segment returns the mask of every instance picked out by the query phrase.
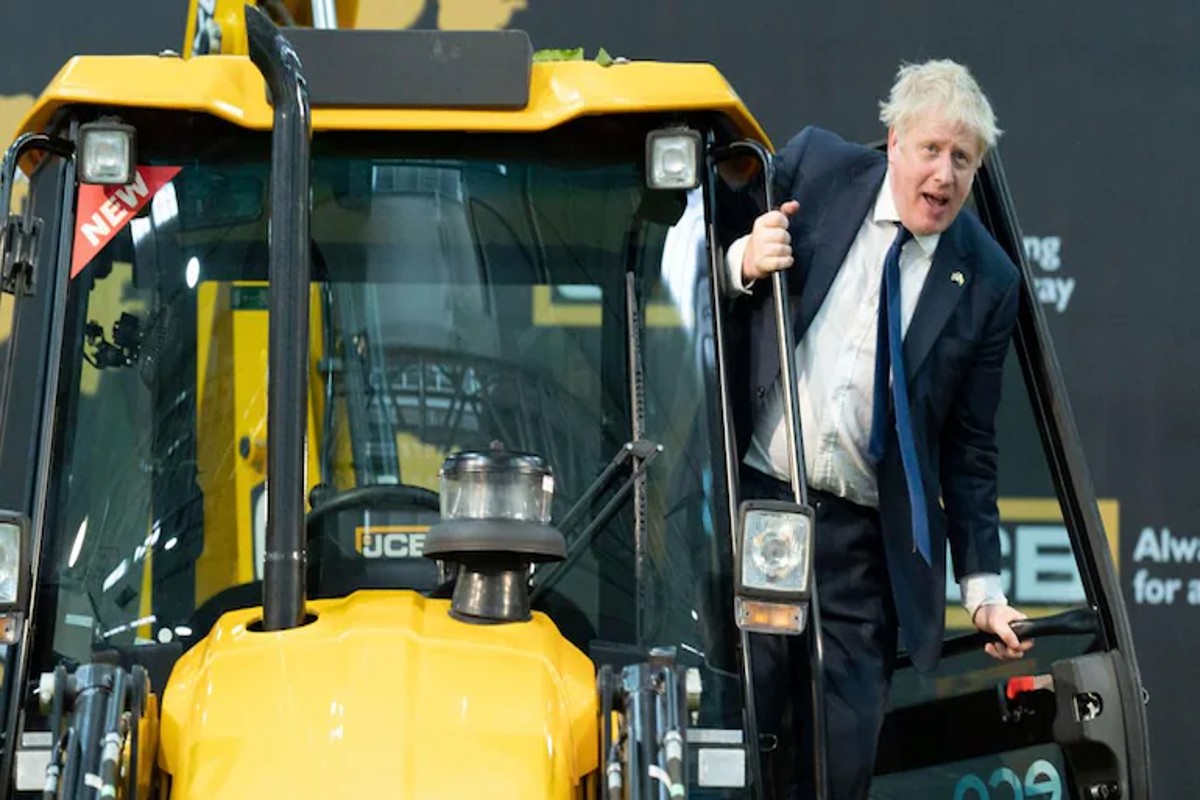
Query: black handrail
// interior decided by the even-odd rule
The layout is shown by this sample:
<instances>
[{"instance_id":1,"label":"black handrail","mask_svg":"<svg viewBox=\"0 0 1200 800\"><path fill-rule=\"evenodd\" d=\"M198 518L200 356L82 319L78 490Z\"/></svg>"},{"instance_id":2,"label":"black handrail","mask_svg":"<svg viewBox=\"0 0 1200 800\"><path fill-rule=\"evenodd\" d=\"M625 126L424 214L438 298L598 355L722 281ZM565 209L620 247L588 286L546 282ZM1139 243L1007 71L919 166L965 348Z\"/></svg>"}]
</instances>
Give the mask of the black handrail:
<instances>
[{"instance_id":1,"label":"black handrail","mask_svg":"<svg viewBox=\"0 0 1200 800\"><path fill-rule=\"evenodd\" d=\"M784 402L784 421L788 436L789 477L794 503L803 506L808 506L808 491L804 450L795 374L795 344L790 300L781 271L774 271L770 276L781 384ZM813 772L817 800L823 800L830 796L827 756L825 745L827 729L824 690L824 660L820 608L815 571L810 560L809 573L809 628L807 635L812 672L811 688L813 715ZM763 170L765 208L769 211L777 208L774 194L775 164L772 154L762 143L751 140L740 140L713 150L709 157L714 165L739 154L750 155L758 160ZM742 630L743 680L749 686L753 681L748 634ZM751 716L753 736L758 736L756 716ZM754 695L752 685L747 694L747 703L752 705Z\"/></svg>"},{"instance_id":2,"label":"black handrail","mask_svg":"<svg viewBox=\"0 0 1200 800\"><path fill-rule=\"evenodd\" d=\"M1085 607L1070 610L1050 616L1013 622L1011 627L1021 642L1044 638L1072 635L1098 635L1101 631L1099 617L1095 608ZM988 644L1002 641L995 634L974 632L948 639L943 642L941 654L943 659L981 650ZM911 658L907 652L901 652L898 657L896 669L900 669L911 665Z\"/></svg>"}]
</instances>

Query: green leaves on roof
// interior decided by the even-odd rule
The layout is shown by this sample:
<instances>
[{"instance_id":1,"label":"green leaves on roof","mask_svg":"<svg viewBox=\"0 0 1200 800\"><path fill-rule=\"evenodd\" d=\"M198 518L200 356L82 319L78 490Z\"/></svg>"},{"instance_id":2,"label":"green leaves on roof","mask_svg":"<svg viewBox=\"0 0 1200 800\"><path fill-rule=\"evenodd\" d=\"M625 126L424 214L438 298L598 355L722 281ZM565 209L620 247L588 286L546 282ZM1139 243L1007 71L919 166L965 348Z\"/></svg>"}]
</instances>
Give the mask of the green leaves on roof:
<instances>
[{"instance_id":1,"label":"green leaves on roof","mask_svg":"<svg viewBox=\"0 0 1200 800\"><path fill-rule=\"evenodd\" d=\"M543 49L535 51L533 55L533 62L581 61L585 60L584 47L565 49ZM596 63L607 67L615 61L608 52L602 47L598 52L595 58Z\"/></svg>"},{"instance_id":2,"label":"green leaves on roof","mask_svg":"<svg viewBox=\"0 0 1200 800\"><path fill-rule=\"evenodd\" d=\"M584 49L581 47L570 49L544 49L535 51L533 55L533 63L561 61L579 61L584 60Z\"/></svg>"}]
</instances>

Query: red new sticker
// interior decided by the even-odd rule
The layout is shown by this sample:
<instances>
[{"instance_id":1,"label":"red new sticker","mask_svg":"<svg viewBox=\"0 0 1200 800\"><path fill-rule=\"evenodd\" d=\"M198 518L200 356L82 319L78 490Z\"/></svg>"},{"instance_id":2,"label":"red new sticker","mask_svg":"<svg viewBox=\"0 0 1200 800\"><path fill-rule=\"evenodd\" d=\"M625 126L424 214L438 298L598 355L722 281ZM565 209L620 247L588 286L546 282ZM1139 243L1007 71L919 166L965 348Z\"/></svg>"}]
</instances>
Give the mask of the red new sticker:
<instances>
[{"instance_id":1,"label":"red new sticker","mask_svg":"<svg viewBox=\"0 0 1200 800\"><path fill-rule=\"evenodd\" d=\"M137 168L135 181L122 187L91 185L80 185L76 213L77 226L70 277L75 278L105 245L167 184L181 171L180 167L153 167L143 166Z\"/></svg>"}]
</instances>

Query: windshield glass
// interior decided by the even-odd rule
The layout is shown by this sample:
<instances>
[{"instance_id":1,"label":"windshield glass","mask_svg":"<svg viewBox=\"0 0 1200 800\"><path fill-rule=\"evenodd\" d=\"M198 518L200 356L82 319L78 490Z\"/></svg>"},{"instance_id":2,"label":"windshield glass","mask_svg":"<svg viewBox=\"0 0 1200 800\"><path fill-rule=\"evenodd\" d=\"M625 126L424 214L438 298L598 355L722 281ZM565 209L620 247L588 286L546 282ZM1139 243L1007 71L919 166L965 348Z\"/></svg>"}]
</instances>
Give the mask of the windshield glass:
<instances>
[{"instance_id":1,"label":"windshield glass","mask_svg":"<svg viewBox=\"0 0 1200 800\"><path fill-rule=\"evenodd\" d=\"M729 533L715 469L721 462L702 199L645 188L644 135L655 122L632 119L581 122L555 132L521 137L318 136L314 138L308 476L311 499L329 503L357 487L397 484L437 492L439 466L448 453L492 446L539 454L555 472L553 520L562 525L573 557L564 569L540 567L534 576L536 602L577 646L598 661L655 646L675 646L683 663L700 668L707 710L727 720L740 718L730 626ZM222 610L260 603L265 500L269 153L266 139L238 133L236 142L214 137L198 154L143 146L141 162L180 170L103 243L70 284L64 373L56 432L50 524L41 577L39 671L93 659L97 650L183 649L195 641ZM358 523L355 556L417 560L430 509L415 524L394 526L407 540L383 540ZM623 489L634 473L628 444L650 459L643 489ZM614 459L612 479L588 491ZM310 581L310 595L336 593Z\"/></svg>"}]
</instances>

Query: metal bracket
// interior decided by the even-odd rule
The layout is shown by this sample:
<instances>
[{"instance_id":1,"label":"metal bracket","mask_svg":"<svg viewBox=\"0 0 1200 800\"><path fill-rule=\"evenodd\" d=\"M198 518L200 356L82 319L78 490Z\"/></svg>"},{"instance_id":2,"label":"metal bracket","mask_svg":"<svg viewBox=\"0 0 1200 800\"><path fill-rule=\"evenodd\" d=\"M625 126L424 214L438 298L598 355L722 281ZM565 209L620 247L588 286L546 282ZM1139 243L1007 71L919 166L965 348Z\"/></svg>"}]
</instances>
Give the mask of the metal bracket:
<instances>
[{"instance_id":1,"label":"metal bracket","mask_svg":"<svg viewBox=\"0 0 1200 800\"><path fill-rule=\"evenodd\" d=\"M12 214L7 219L0 240L0 291L15 295L19 290L26 294L33 294L34 284L34 273L43 222L37 217Z\"/></svg>"}]
</instances>

